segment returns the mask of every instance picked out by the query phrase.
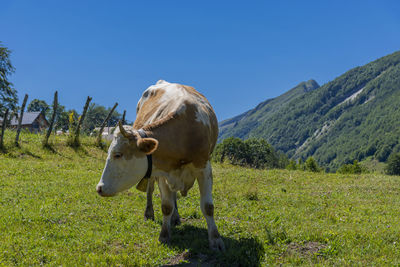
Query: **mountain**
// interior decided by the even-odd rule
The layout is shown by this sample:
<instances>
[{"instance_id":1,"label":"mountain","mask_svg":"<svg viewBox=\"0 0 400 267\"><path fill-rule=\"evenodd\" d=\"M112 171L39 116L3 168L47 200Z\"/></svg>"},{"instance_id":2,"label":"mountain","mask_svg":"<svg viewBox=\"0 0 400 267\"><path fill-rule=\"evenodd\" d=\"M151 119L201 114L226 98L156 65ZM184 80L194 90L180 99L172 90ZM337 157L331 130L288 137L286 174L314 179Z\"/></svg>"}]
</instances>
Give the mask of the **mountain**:
<instances>
[{"instance_id":1,"label":"mountain","mask_svg":"<svg viewBox=\"0 0 400 267\"><path fill-rule=\"evenodd\" d=\"M286 106L289 102L306 93L319 88L318 83L314 80L310 80L306 82L302 82L282 95L272 99L269 99L259 104L254 108L244 113L230 119L225 120L219 123L219 139L221 140L233 136L238 137L244 139L248 138L251 131L255 128L259 126L264 121L269 119L274 114L280 110L281 108Z\"/></svg>"},{"instance_id":2,"label":"mountain","mask_svg":"<svg viewBox=\"0 0 400 267\"><path fill-rule=\"evenodd\" d=\"M261 103L255 108L231 119L226 120L220 123L220 140L230 136L234 136L246 139L250 137L260 137L265 139L277 149L284 152L290 157L296 159L312 156L322 165L331 170L335 170L344 163L349 163L355 160L363 160L370 157L385 161L392 151L396 152L400 151L400 51L348 71L334 80L318 88L315 82L307 81L308 87L302 83L281 96Z\"/></svg>"}]
</instances>

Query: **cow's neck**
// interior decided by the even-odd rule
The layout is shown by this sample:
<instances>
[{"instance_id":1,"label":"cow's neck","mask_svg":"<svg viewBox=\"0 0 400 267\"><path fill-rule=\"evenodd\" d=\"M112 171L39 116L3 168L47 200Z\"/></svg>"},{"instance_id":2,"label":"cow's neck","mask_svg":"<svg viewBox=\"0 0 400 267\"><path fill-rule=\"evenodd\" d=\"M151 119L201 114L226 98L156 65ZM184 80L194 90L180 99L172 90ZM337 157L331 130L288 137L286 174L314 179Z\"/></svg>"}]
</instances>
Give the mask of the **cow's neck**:
<instances>
[{"instance_id":1,"label":"cow's neck","mask_svg":"<svg viewBox=\"0 0 400 267\"><path fill-rule=\"evenodd\" d=\"M163 123L159 123L156 125L152 125L141 128L143 129L149 138L153 138L157 140L159 144L157 150L153 154L153 165L154 167L153 171L163 171L167 172L180 167L180 157L174 155L174 151L176 151L176 147L179 142L174 135L174 132L170 131L175 127L171 127L171 125L167 125L166 121ZM175 120L172 124L176 124Z\"/></svg>"}]
</instances>

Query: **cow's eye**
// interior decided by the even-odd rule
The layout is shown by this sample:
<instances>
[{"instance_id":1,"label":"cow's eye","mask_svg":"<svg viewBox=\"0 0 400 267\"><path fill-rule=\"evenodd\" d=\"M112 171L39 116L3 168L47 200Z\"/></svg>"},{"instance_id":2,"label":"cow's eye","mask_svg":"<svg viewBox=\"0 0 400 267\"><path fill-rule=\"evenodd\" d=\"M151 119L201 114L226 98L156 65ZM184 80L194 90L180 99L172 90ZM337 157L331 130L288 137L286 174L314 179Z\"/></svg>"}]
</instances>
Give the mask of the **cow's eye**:
<instances>
[{"instance_id":1,"label":"cow's eye","mask_svg":"<svg viewBox=\"0 0 400 267\"><path fill-rule=\"evenodd\" d=\"M115 159L118 159L122 157L122 153L115 153L114 156Z\"/></svg>"}]
</instances>

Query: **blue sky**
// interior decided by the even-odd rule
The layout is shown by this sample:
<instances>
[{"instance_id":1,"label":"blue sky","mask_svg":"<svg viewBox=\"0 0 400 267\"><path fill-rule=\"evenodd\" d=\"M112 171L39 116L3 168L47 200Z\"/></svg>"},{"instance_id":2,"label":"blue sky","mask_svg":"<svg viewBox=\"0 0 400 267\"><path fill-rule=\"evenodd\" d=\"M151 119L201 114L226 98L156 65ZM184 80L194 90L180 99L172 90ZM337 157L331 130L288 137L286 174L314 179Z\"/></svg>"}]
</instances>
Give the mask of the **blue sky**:
<instances>
[{"instance_id":1,"label":"blue sky","mask_svg":"<svg viewBox=\"0 0 400 267\"><path fill-rule=\"evenodd\" d=\"M51 103L54 91L58 89L60 103L80 112L88 95L92 96L94 102L110 107L117 101L119 113L126 109L128 119L134 120L136 104L144 90L159 79L191 85L207 96L221 120L237 115L255 106L260 102L279 95L305 80L314 79L321 85L333 79L351 68L362 65L387 54L400 50L400 1L348 1L134 1L14 1L0 0L0 41L12 50L12 61L17 70L11 77L21 100L26 92L30 95L30 99L39 98Z\"/></svg>"}]
</instances>

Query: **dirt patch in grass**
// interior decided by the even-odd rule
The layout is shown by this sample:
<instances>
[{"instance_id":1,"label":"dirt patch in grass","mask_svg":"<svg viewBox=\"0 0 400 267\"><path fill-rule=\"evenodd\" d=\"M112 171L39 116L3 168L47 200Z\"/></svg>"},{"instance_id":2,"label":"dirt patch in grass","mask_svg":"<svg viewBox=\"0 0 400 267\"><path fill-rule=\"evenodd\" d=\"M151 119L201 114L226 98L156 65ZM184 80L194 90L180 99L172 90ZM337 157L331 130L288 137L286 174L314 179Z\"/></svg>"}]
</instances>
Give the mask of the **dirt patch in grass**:
<instances>
[{"instance_id":1,"label":"dirt patch in grass","mask_svg":"<svg viewBox=\"0 0 400 267\"><path fill-rule=\"evenodd\" d=\"M299 244L294 242L290 243L286 251L287 254L296 254L302 257L309 257L317 253L326 247L326 244L318 243L320 242L316 242L310 241L312 242L307 242L303 244Z\"/></svg>"},{"instance_id":2,"label":"dirt patch in grass","mask_svg":"<svg viewBox=\"0 0 400 267\"><path fill-rule=\"evenodd\" d=\"M211 266L215 266L216 264L216 260L209 257L209 256L201 254L193 255L188 251L185 251L181 253L170 259L169 263L163 266L182 266L186 267L199 266L207 266L205 267ZM182 262L185 261L187 262Z\"/></svg>"},{"instance_id":3,"label":"dirt patch in grass","mask_svg":"<svg viewBox=\"0 0 400 267\"><path fill-rule=\"evenodd\" d=\"M180 264L181 262L189 259L191 254L190 253L189 251L183 251L183 252L178 254L172 258L170 260L168 264L164 266L172 266Z\"/></svg>"},{"instance_id":4,"label":"dirt patch in grass","mask_svg":"<svg viewBox=\"0 0 400 267\"><path fill-rule=\"evenodd\" d=\"M126 249L126 245L119 241L116 240L114 241L110 244L110 252L113 254L119 254Z\"/></svg>"}]
</instances>

